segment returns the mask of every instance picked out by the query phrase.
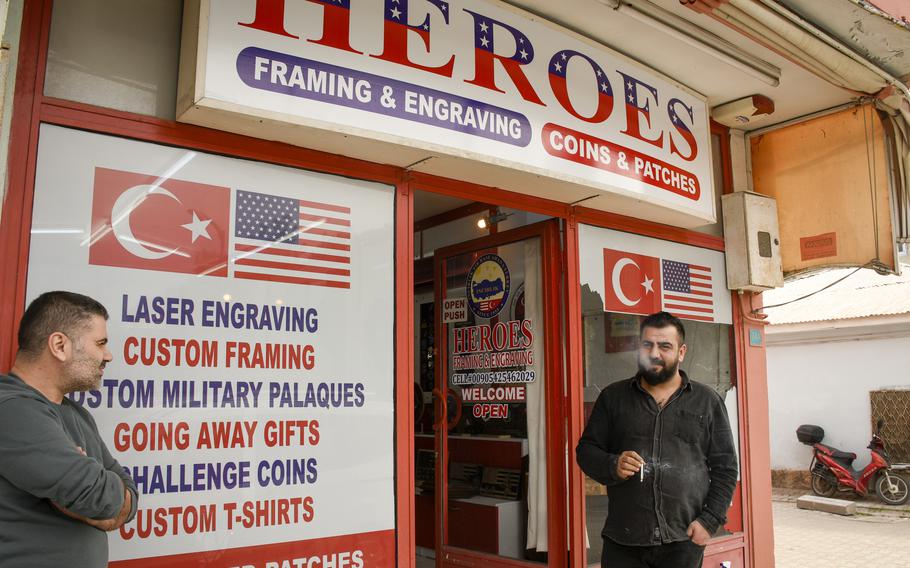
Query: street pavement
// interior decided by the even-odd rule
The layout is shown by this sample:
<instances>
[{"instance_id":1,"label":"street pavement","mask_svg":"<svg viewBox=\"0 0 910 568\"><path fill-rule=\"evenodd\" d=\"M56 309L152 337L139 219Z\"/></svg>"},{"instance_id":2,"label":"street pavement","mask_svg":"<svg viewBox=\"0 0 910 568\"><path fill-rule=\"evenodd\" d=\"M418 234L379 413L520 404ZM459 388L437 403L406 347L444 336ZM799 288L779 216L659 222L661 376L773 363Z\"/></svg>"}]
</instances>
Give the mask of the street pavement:
<instances>
[{"instance_id":1,"label":"street pavement","mask_svg":"<svg viewBox=\"0 0 910 568\"><path fill-rule=\"evenodd\" d=\"M848 517L817 511L801 510L796 507L796 497L806 492L799 492L775 490L773 507L776 568L849 568L856 567L895 568L910 568L910 506L889 507L870 499L856 500L858 513Z\"/></svg>"},{"instance_id":2,"label":"street pavement","mask_svg":"<svg viewBox=\"0 0 910 568\"><path fill-rule=\"evenodd\" d=\"M775 568L910 568L910 503L897 507L886 506L874 498L849 498L857 504L857 514L849 517L817 511L797 509L796 499L809 491L774 488L772 505L775 548ZM598 535L606 514L606 500L588 496L588 535ZM592 538L588 552L589 568L599 568L600 538ZM433 568L432 560L418 557L417 568ZM769 568L761 565L753 568Z\"/></svg>"}]
</instances>

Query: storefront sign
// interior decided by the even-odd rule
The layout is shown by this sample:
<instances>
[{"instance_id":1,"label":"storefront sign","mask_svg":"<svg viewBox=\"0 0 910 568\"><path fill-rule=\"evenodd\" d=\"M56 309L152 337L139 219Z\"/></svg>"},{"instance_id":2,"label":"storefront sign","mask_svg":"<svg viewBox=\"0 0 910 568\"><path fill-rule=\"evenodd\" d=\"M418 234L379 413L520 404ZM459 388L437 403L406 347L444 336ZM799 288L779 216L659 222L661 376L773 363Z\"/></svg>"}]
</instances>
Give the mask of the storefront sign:
<instances>
[{"instance_id":1,"label":"storefront sign","mask_svg":"<svg viewBox=\"0 0 910 568\"><path fill-rule=\"evenodd\" d=\"M526 319L521 321L513 321L454 328L453 332L451 369L456 372L451 376L451 385L456 386L492 384L527 383L535 381L535 371L526 369L535 365L533 327L531 320Z\"/></svg>"},{"instance_id":2,"label":"storefront sign","mask_svg":"<svg viewBox=\"0 0 910 568\"><path fill-rule=\"evenodd\" d=\"M184 45L179 120L249 133L239 118L255 118L258 129L270 124L289 123L472 159L588 186L663 207L706 222L715 220L708 109L704 98L613 51L501 3L482 0L385 0L374 2L343 0L198 0L188 6Z\"/></svg>"},{"instance_id":3,"label":"storefront sign","mask_svg":"<svg viewBox=\"0 0 910 568\"><path fill-rule=\"evenodd\" d=\"M726 287L724 255L720 252L581 224L579 232L581 284L599 295L607 312L645 315L659 311L667 311L683 319L717 323L732 324L732 312L730 294Z\"/></svg>"},{"instance_id":4,"label":"storefront sign","mask_svg":"<svg viewBox=\"0 0 910 568\"><path fill-rule=\"evenodd\" d=\"M442 310L443 323L455 323L466 322L468 318L467 298L448 298L443 301L443 312Z\"/></svg>"},{"instance_id":5,"label":"storefront sign","mask_svg":"<svg viewBox=\"0 0 910 568\"><path fill-rule=\"evenodd\" d=\"M526 387L523 385L515 386L477 387L462 388L462 398L465 403L472 402L478 403L487 402L524 402L526 399Z\"/></svg>"},{"instance_id":6,"label":"storefront sign","mask_svg":"<svg viewBox=\"0 0 910 568\"><path fill-rule=\"evenodd\" d=\"M389 566L394 562L393 425L393 192L386 186L44 125L40 135L28 280L28 298L60 287L91 295L108 307L110 348L114 355L99 390L70 396L90 410L108 447L138 484L140 497L137 518L111 535L111 566Z\"/></svg>"},{"instance_id":7,"label":"storefront sign","mask_svg":"<svg viewBox=\"0 0 910 568\"><path fill-rule=\"evenodd\" d=\"M461 397L465 405L473 405L472 416L483 420L496 419L505 419L509 417L509 403L525 403L528 385L536 380L533 325L530 319L459 327L453 329L451 368L454 372L449 383L456 388L461 387Z\"/></svg>"}]
</instances>

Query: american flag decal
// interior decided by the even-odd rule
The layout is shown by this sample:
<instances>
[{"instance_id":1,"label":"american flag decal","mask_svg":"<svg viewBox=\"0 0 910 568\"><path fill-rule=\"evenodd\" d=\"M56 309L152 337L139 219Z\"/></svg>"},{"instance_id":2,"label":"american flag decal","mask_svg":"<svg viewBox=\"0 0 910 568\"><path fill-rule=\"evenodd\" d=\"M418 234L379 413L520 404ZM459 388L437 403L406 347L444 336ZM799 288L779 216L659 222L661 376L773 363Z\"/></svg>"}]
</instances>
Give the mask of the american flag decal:
<instances>
[{"instance_id":1,"label":"american flag decal","mask_svg":"<svg viewBox=\"0 0 910 568\"><path fill-rule=\"evenodd\" d=\"M700 266L683 262L662 259L662 267L663 309L679 317L696 320L714 322L714 305L712 276L710 267Z\"/></svg>"},{"instance_id":2,"label":"american flag decal","mask_svg":"<svg viewBox=\"0 0 910 568\"><path fill-rule=\"evenodd\" d=\"M234 240L231 258L234 277L239 278L348 289L351 282L351 209L344 206L239 190L236 194Z\"/></svg>"}]
</instances>

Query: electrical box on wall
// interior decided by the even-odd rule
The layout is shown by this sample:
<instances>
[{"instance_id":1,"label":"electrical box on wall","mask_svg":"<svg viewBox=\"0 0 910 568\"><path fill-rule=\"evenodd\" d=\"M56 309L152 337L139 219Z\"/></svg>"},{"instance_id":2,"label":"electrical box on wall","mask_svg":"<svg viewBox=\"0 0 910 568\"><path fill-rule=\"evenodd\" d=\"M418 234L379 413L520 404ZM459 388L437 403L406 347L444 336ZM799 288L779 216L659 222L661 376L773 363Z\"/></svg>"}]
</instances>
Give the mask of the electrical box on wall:
<instances>
[{"instance_id":1,"label":"electrical box on wall","mask_svg":"<svg viewBox=\"0 0 910 568\"><path fill-rule=\"evenodd\" d=\"M783 277L780 253L781 249L776 199L749 191L739 191L721 196L724 226L727 276L728 289L757 292L783 286Z\"/></svg>"}]
</instances>

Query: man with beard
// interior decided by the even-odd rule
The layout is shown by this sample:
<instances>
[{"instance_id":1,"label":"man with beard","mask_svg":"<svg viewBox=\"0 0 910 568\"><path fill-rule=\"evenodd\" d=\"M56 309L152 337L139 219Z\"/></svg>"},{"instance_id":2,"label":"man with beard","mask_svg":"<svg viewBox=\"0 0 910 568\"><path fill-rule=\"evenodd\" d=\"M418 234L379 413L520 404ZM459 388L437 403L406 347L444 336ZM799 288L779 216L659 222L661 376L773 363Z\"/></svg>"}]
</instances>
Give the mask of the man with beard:
<instances>
[{"instance_id":1,"label":"man with beard","mask_svg":"<svg viewBox=\"0 0 910 568\"><path fill-rule=\"evenodd\" d=\"M611 384L600 393L576 450L578 465L590 477L608 487L608 515L602 534L604 544L601 565L605 568L697 568L702 565L704 547L711 536L725 521L737 478L737 463L731 431L723 400L713 389L691 380L678 366L686 356L685 332L682 322L670 313L661 312L647 316L641 323L638 356L639 372L632 378Z\"/></svg>"},{"instance_id":2,"label":"man with beard","mask_svg":"<svg viewBox=\"0 0 910 568\"><path fill-rule=\"evenodd\" d=\"M107 531L115 530L136 515L137 486L108 451L89 412L64 397L69 393L99 388L105 365L113 359L107 345L106 309L95 300L79 294L59 291L42 294L28 306L20 323L18 335L19 350L9 375L0 375L0 567L42 566L75 568L108 566Z\"/></svg>"}]
</instances>

